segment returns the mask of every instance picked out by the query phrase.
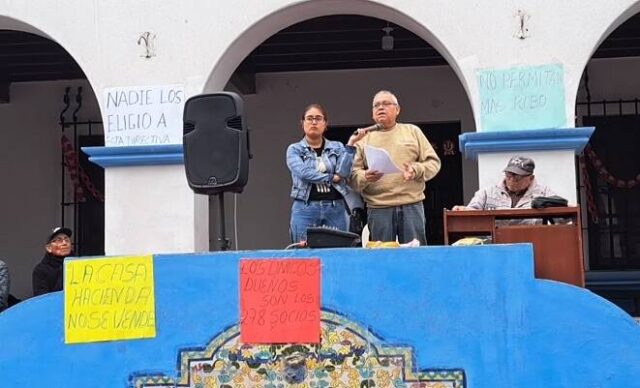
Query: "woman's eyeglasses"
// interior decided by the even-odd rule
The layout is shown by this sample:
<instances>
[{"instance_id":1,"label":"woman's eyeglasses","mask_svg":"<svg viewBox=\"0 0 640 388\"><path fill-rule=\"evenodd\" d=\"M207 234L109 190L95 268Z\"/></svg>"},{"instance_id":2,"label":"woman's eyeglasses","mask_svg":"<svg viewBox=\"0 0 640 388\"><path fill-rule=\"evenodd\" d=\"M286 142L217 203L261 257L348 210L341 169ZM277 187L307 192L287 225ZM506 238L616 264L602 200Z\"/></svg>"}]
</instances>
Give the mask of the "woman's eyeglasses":
<instances>
[{"instance_id":1,"label":"woman's eyeglasses","mask_svg":"<svg viewBox=\"0 0 640 388\"><path fill-rule=\"evenodd\" d=\"M322 116L306 116L305 118L304 116L304 121L308 122L309 123L316 122L320 122L324 121L324 117Z\"/></svg>"}]
</instances>

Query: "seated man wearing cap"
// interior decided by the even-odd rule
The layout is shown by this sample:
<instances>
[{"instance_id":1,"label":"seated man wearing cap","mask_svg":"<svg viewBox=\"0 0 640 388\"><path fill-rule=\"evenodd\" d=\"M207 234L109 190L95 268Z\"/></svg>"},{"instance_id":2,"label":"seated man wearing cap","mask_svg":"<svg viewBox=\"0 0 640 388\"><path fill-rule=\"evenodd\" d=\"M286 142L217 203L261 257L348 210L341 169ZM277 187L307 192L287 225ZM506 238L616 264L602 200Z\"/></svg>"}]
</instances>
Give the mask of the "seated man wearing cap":
<instances>
[{"instance_id":1,"label":"seated man wearing cap","mask_svg":"<svg viewBox=\"0 0 640 388\"><path fill-rule=\"evenodd\" d=\"M556 195L549 187L542 185L535 181L535 176L533 175L535 164L533 160L529 158L521 156L514 156L509 161L504 171L505 175L503 179L498 183L482 189L476 192L474 196L467 206L454 206L451 210L487 210L517 208L531 208L532 200L537 197L548 197Z\"/></svg>"},{"instance_id":2,"label":"seated man wearing cap","mask_svg":"<svg viewBox=\"0 0 640 388\"><path fill-rule=\"evenodd\" d=\"M42 260L34 269L32 279L34 296L45 294L51 292L63 290L63 263L65 258L71 254L72 250L72 243L70 238L73 232L70 229L62 227L56 227L49 236L45 248L45 254Z\"/></svg>"}]
</instances>

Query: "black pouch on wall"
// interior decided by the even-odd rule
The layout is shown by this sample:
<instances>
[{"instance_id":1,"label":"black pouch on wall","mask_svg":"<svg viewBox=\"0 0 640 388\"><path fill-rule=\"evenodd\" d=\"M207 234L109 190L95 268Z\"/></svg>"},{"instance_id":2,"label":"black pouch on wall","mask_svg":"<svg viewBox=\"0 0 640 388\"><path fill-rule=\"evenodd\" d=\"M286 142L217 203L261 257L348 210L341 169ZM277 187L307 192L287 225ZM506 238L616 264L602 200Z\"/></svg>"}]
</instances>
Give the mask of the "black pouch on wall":
<instances>
[{"instance_id":1,"label":"black pouch on wall","mask_svg":"<svg viewBox=\"0 0 640 388\"><path fill-rule=\"evenodd\" d=\"M326 248L349 247L357 247L361 245L360 235L348 232L322 227L311 227L307 229L307 246L310 248Z\"/></svg>"},{"instance_id":2,"label":"black pouch on wall","mask_svg":"<svg viewBox=\"0 0 640 388\"><path fill-rule=\"evenodd\" d=\"M559 196L552 196L548 197L537 197L532 200L531 207L537 209L553 207L565 207L569 204L567 200Z\"/></svg>"}]
</instances>

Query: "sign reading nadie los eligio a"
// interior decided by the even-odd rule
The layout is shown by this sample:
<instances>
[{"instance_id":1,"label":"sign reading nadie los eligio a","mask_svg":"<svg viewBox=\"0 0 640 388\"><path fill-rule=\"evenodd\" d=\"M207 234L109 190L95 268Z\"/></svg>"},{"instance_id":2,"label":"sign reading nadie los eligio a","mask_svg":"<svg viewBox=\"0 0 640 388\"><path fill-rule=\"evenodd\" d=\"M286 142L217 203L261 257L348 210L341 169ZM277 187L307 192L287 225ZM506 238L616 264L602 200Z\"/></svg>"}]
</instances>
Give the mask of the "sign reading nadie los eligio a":
<instances>
[{"instance_id":1,"label":"sign reading nadie los eligio a","mask_svg":"<svg viewBox=\"0 0 640 388\"><path fill-rule=\"evenodd\" d=\"M185 101L184 85L160 85L158 86L134 86L107 88L104 92L104 118L103 122L105 141L105 146L142 146L155 145L182 144L183 124L182 120Z\"/></svg>"},{"instance_id":2,"label":"sign reading nadie los eligio a","mask_svg":"<svg viewBox=\"0 0 640 388\"><path fill-rule=\"evenodd\" d=\"M64 287L64 309L65 343L69 344L144 338L152 338L156 336L154 281L152 255L146 256L135 256L69 260L65 262Z\"/></svg>"}]
</instances>

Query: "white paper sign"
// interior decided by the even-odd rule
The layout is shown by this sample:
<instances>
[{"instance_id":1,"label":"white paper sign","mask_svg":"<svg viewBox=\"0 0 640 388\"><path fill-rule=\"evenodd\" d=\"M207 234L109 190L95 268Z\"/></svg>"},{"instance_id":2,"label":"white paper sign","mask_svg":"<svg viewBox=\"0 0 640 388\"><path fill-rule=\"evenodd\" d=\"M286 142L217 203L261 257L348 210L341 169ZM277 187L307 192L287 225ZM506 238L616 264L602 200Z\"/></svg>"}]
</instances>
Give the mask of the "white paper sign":
<instances>
[{"instance_id":1,"label":"white paper sign","mask_svg":"<svg viewBox=\"0 0 640 388\"><path fill-rule=\"evenodd\" d=\"M105 103L104 124L105 146L134 146L176 144L182 144L183 120L183 112L185 100L184 85L167 85L165 86L119 87L105 89Z\"/></svg>"}]
</instances>

